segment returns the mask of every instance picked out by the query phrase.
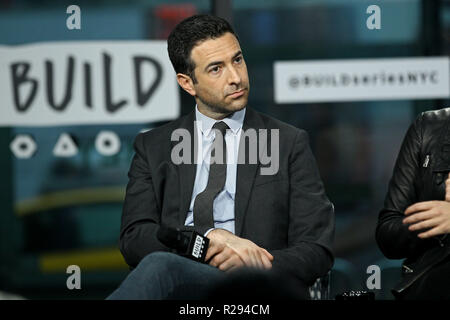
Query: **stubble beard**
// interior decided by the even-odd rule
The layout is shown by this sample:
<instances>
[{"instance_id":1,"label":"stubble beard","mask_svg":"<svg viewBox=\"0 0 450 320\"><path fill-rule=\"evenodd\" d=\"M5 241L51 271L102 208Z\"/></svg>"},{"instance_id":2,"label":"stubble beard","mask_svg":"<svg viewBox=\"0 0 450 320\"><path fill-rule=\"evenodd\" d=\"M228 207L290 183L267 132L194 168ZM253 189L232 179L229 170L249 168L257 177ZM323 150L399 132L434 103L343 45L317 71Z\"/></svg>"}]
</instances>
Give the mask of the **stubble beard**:
<instances>
[{"instance_id":1,"label":"stubble beard","mask_svg":"<svg viewBox=\"0 0 450 320\"><path fill-rule=\"evenodd\" d=\"M227 106L230 106L224 102L210 101L209 99L205 99L205 98L198 95L195 97L201 102L203 106L212 112L216 113L229 115L235 112L244 109L248 102L248 97L244 97L245 101L243 101L243 106L238 109L231 109Z\"/></svg>"}]
</instances>

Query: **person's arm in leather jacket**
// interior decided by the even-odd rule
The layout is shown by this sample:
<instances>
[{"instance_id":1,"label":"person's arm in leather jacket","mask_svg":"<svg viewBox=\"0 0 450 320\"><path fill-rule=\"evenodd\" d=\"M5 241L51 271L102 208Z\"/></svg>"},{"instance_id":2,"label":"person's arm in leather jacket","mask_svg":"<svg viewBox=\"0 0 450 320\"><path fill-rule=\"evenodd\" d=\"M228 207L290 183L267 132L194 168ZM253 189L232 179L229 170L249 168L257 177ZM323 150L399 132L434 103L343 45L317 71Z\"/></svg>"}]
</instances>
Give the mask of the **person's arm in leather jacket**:
<instances>
[{"instance_id":1,"label":"person's arm in leather jacket","mask_svg":"<svg viewBox=\"0 0 450 320\"><path fill-rule=\"evenodd\" d=\"M420 152L422 144L422 123L423 115L422 113L410 127L404 139L398 156L385 200L384 206L379 215L376 231L376 240L380 249L387 258L394 259L398 259L405 258L414 254L424 241L417 237L417 232L412 232L408 230L408 225L403 224L402 220L405 218L404 212L407 207L419 201L416 188L420 173Z\"/></svg>"}]
</instances>

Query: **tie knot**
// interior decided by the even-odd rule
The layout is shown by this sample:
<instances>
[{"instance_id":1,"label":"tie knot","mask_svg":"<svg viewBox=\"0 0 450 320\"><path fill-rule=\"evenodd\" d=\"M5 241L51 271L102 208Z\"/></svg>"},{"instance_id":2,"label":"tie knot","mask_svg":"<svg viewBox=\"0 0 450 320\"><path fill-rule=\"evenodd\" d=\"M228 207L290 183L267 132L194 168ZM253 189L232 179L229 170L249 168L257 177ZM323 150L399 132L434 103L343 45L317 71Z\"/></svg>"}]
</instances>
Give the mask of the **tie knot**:
<instances>
[{"instance_id":1,"label":"tie knot","mask_svg":"<svg viewBox=\"0 0 450 320\"><path fill-rule=\"evenodd\" d=\"M224 122L223 121L219 121L214 124L212 128L220 131L223 137L225 136L226 130L227 129L229 129L229 126Z\"/></svg>"}]
</instances>

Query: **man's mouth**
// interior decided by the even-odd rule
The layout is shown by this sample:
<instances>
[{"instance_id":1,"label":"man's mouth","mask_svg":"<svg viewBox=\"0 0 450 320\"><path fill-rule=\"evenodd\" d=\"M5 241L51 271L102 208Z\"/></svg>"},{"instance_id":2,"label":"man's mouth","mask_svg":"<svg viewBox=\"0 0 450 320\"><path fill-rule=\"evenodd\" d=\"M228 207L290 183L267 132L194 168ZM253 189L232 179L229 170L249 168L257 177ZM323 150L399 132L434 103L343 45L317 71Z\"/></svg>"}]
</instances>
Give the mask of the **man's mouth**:
<instances>
[{"instance_id":1,"label":"man's mouth","mask_svg":"<svg viewBox=\"0 0 450 320\"><path fill-rule=\"evenodd\" d=\"M227 95L233 98L237 98L242 96L243 94L244 96L245 90L246 89L241 89L239 90L234 92Z\"/></svg>"}]
</instances>

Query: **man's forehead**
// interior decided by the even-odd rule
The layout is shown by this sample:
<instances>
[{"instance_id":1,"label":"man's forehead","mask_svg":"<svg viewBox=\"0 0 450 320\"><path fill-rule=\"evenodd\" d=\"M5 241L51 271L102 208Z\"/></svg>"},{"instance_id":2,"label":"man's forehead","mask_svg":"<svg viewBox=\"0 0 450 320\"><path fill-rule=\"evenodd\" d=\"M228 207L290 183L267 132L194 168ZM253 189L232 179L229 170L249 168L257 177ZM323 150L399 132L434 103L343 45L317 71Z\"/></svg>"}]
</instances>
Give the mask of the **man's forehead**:
<instances>
[{"instance_id":1,"label":"man's forehead","mask_svg":"<svg viewBox=\"0 0 450 320\"><path fill-rule=\"evenodd\" d=\"M195 62L199 64L203 64L208 63L219 58L223 58L224 59L233 57L235 54L241 50L239 43L234 35L230 33L227 33L218 38L206 40L193 47L191 53L191 57Z\"/></svg>"}]
</instances>

